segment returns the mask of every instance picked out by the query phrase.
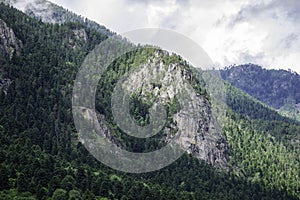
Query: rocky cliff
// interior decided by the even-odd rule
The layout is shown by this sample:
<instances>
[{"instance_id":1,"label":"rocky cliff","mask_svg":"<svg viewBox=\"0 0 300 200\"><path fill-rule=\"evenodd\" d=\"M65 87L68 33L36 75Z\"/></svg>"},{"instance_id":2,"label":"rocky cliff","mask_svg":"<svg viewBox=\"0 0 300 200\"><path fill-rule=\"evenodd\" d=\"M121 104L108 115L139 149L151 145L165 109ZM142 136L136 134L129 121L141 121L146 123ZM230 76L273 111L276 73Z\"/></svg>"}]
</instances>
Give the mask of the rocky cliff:
<instances>
[{"instance_id":1,"label":"rocky cliff","mask_svg":"<svg viewBox=\"0 0 300 200\"><path fill-rule=\"evenodd\" d=\"M69 41L69 45L74 49L79 49L85 44L88 42L88 35L85 29L81 28L82 29L74 29L73 32L74 36L72 39L70 36Z\"/></svg>"},{"instance_id":2,"label":"rocky cliff","mask_svg":"<svg viewBox=\"0 0 300 200\"><path fill-rule=\"evenodd\" d=\"M229 156L229 148L225 138L220 127L217 123L213 115L211 103L207 96L204 92L194 88L192 82L198 75L193 74L190 68L179 63L175 62L167 63L165 59L171 56L165 52L158 50L146 63L141 65L137 68L130 71L117 83L121 90L114 92L123 95L123 91L127 91L131 95L138 96L139 100L145 104L159 105L164 105L167 111L167 117L160 120L165 120L165 124L160 133L162 143L176 142L184 150L188 153L201 160L218 168L223 169L228 167ZM100 133L118 146L122 146L122 143L116 143L113 135L107 127L106 123L102 123L106 116L102 116L97 118L100 122L98 133ZM85 118L95 121L93 116L87 111ZM128 120L126 117L116 117L125 121L125 127ZM122 112L120 108L116 113L120 116ZM119 102L118 101L112 101L112 104ZM122 101L123 96L118 100ZM85 143L84 138L81 142ZM157 124L155 121L153 124Z\"/></svg>"},{"instance_id":3,"label":"rocky cliff","mask_svg":"<svg viewBox=\"0 0 300 200\"><path fill-rule=\"evenodd\" d=\"M14 54L18 54L23 45L21 41L16 37L14 31L10 28L7 25L1 18L0 21L0 54L4 60L11 60ZM6 78L3 76L4 72L3 65L2 67L0 63L0 89L4 88L4 92L10 84L11 82L11 80Z\"/></svg>"},{"instance_id":4,"label":"rocky cliff","mask_svg":"<svg viewBox=\"0 0 300 200\"><path fill-rule=\"evenodd\" d=\"M0 53L5 56L8 56L9 59L11 59L15 52L16 54L22 46L22 42L16 37L14 31L10 28L7 25L4 21L0 19Z\"/></svg>"},{"instance_id":5,"label":"rocky cliff","mask_svg":"<svg viewBox=\"0 0 300 200\"><path fill-rule=\"evenodd\" d=\"M176 112L168 113L170 121L163 130L165 134L163 139L167 142L174 140L187 152L200 159L210 164L220 168L226 167L228 160L228 146L224 136L218 126L212 114L211 104L205 95L201 94L191 86L191 80L196 77L192 75L190 70L181 64L176 63L166 64L162 58L170 56L165 52L161 51L157 51L153 58L149 59L147 63L130 73L130 77L124 82L125 88L131 92L138 92L144 101L148 101L156 98L156 102L164 105L169 104L174 104L174 100L178 101L180 105L177 105Z\"/></svg>"}]
</instances>

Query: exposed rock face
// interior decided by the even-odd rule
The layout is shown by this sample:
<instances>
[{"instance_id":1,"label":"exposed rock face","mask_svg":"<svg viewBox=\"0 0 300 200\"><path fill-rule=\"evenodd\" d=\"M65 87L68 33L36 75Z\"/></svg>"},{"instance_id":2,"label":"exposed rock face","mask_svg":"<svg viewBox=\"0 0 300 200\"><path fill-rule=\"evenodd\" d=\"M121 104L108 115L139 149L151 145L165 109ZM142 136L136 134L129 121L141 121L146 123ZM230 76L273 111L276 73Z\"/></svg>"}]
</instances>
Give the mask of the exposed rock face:
<instances>
[{"instance_id":1,"label":"exposed rock face","mask_svg":"<svg viewBox=\"0 0 300 200\"><path fill-rule=\"evenodd\" d=\"M9 57L9 59L11 59L14 53L18 52L18 51L22 46L22 42L16 38L15 34L12 29L8 27L6 23L2 20L0 18L0 52L1 54Z\"/></svg>"},{"instance_id":2,"label":"exposed rock face","mask_svg":"<svg viewBox=\"0 0 300 200\"><path fill-rule=\"evenodd\" d=\"M143 101L154 102L155 105L170 105L176 98L180 105L173 112L169 112L168 119L163 119L166 123L162 130L163 135L160 140L168 143L175 142L183 149L188 153L199 159L220 169L226 169L228 166L228 145L222 132L212 113L212 107L206 95L198 93L191 85L191 79L195 78L187 68L177 63L172 63L168 65L164 64L163 57L168 56L164 51L157 51L155 55L146 63L131 71L118 82L121 86L122 91L127 91L131 94L139 94ZM97 117L100 122L97 126L98 134L100 133L117 146L123 145L117 142L104 121L104 116ZM83 117L94 123L95 118L88 109L84 108L86 111ZM85 143L85 139L81 137L81 142Z\"/></svg>"},{"instance_id":3,"label":"exposed rock face","mask_svg":"<svg viewBox=\"0 0 300 200\"><path fill-rule=\"evenodd\" d=\"M52 3L48 1L40 0L0 0L0 2L2 2L6 4L11 5L20 10L30 15L35 17L40 18L45 22L52 23L60 23L60 24L64 22L62 19L58 20L57 18L54 18L54 8Z\"/></svg>"},{"instance_id":4,"label":"exposed rock face","mask_svg":"<svg viewBox=\"0 0 300 200\"><path fill-rule=\"evenodd\" d=\"M8 27L6 23L1 19L0 20L0 54L6 59L11 60L14 54L15 54L19 53L20 47L21 49L23 45L22 43L15 35L15 34L12 29ZM6 92L6 90L10 84L11 82L11 80L3 77L2 78L4 69L1 65L0 67L0 89L3 89L4 87L4 92Z\"/></svg>"},{"instance_id":5,"label":"exposed rock face","mask_svg":"<svg viewBox=\"0 0 300 200\"><path fill-rule=\"evenodd\" d=\"M85 30L86 29L81 28L83 29L77 29L73 30L75 36L78 40L82 40L86 42L88 41L88 36Z\"/></svg>"},{"instance_id":6,"label":"exposed rock face","mask_svg":"<svg viewBox=\"0 0 300 200\"><path fill-rule=\"evenodd\" d=\"M163 52L158 52L153 59L149 60L148 63L131 73L130 76L124 84L128 91L133 92L139 92L146 102L151 96L157 99L159 104L164 104L171 101L176 97L180 103L180 111L172 116L173 120L169 128L164 129L165 136L164 140L167 142L174 140L185 150L197 158L203 160L209 164L213 165L219 168L223 168L227 166L228 160L228 145L223 134L222 135L221 129L212 115L211 107L210 103L205 96L198 94L189 84L192 77L189 71L178 64L171 64L166 67L161 59Z\"/></svg>"},{"instance_id":7,"label":"exposed rock face","mask_svg":"<svg viewBox=\"0 0 300 200\"><path fill-rule=\"evenodd\" d=\"M74 49L79 49L81 48L83 43L86 44L88 41L88 35L85 29L81 28L83 29L74 29L73 32L75 37L71 38L69 38L69 43L72 47Z\"/></svg>"}]
</instances>

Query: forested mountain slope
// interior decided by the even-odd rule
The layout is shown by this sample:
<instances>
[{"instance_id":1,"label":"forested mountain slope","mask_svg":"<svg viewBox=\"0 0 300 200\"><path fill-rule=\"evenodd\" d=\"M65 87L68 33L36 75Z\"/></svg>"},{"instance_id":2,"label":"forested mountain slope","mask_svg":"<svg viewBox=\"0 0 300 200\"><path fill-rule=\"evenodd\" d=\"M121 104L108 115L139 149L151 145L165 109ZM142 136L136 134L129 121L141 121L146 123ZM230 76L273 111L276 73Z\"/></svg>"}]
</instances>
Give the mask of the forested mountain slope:
<instances>
[{"instance_id":1,"label":"forested mountain slope","mask_svg":"<svg viewBox=\"0 0 300 200\"><path fill-rule=\"evenodd\" d=\"M92 29L81 23L47 24L0 3L0 18L20 43L11 57L7 54L1 54L0 66L1 72L1 80L9 80L5 86L0 88L0 199L146 199L299 199L300 180L299 175L299 153L297 137L300 127L297 123L282 117L275 112L246 96L243 92L228 86L228 102L227 114L222 133L228 145L228 168L224 170L216 169L213 163L203 161L193 154L185 154L171 165L161 170L139 175L123 173L112 169L102 164L94 158L79 141L72 117L72 89L76 74L86 55L98 44L109 36ZM104 115L114 138L130 151L149 151L162 146L167 141L160 138L163 134L146 141L134 139L123 134L110 119L111 111L108 107L113 86L121 76L139 64L149 60L158 49L135 51L116 60L115 65L110 66L98 87L96 108L100 115ZM146 123L150 103L137 94L132 97L132 106L131 113L141 124ZM181 66L174 71L185 70L193 75L191 68L178 56L166 54L162 59L167 67L172 65ZM195 78L190 80L194 87L204 99L210 100L199 79ZM178 112L176 101L171 101L166 105L170 113ZM261 106L259 110L246 105ZM6 43L1 42L1 47L5 47ZM171 116L169 125L173 124Z\"/></svg>"},{"instance_id":2,"label":"forested mountain slope","mask_svg":"<svg viewBox=\"0 0 300 200\"><path fill-rule=\"evenodd\" d=\"M221 71L222 77L236 87L239 88L255 98L269 106L273 107L274 109L279 110L291 118L299 120L300 119L299 115L300 109L299 105L300 103L300 94L299 90L300 86L300 76L295 72L283 70L270 70L264 69L260 66L251 64L245 65L228 67Z\"/></svg>"}]
</instances>

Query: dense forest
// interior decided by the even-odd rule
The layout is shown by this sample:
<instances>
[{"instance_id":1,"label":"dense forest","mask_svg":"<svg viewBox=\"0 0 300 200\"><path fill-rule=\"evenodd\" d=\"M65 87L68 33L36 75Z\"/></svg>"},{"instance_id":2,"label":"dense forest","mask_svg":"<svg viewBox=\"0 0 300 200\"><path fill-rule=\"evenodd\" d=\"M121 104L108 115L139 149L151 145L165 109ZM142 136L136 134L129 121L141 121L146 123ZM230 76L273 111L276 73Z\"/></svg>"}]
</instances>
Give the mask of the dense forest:
<instances>
[{"instance_id":1,"label":"dense forest","mask_svg":"<svg viewBox=\"0 0 300 200\"><path fill-rule=\"evenodd\" d=\"M161 170L143 174L128 174L114 170L102 164L93 157L78 140L72 116L72 93L73 83L77 72L86 55L98 44L109 36L78 22L67 22L63 24L52 24L44 23L4 4L0 4L0 17L14 32L17 38L22 41L22 48L11 58L4 54L0 56L1 79L11 80L9 85L0 89L0 199L164 199L300 199L299 133L300 125L296 122L280 115L275 111L255 100L238 89L228 85L228 105L226 119L223 130L230 147L230 166L228 170L220 170L186 153L173 164ZM111 88L118 78L137 65L147 60L155 50L135 51L115 61L119 67L110 66L103 81L99 83L97 111L107 116L109 124L110 110L106 108L110 98ZM115 134L129 150L139 151L150 150L156 145L164 145L158 140L138 141L120 134L116 129ZM146 123L149 102L141 102L138 96L132 96L132 114L142 123ZM168 56L164 63L180 62L188 67L178 56ZM202 87L201 80L196 80L192 84L203 95L207 95ZM176 103L169 105L170 112L176 112ZM78 31L85 31L87 39L78 35Z\"/></svg>"},{"instance_id":2,"label":"dense forest","mask_svg":"<svg viewBox=\"0 0 300 200\"><path fill-rule=\"evenodd\" d=\"M299 90L300 84L300 77L297 73L290 70L285 70L265 69L260 66L252 64L248 64L246 65L234 66L228 67L221 71L222 78L226 80L236 87L244 91L258 100L275 109L280 111L285 115L296 120L300 120L299 110L300 96Z\"/></svg>"}]
</instances>

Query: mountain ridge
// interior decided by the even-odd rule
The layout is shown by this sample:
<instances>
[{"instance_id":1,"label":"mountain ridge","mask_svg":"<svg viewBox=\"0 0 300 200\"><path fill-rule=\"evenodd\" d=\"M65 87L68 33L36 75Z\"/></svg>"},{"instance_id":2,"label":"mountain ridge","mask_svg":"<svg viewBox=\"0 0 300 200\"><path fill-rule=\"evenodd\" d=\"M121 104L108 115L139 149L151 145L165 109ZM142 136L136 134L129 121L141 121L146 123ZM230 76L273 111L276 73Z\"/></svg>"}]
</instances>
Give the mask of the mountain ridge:
<instances>
[{"instance_id":1,"label":"mountain ridge","mask_svg":"<svg viewBox=\"0 0 300 200\"><path fill-rule=\"evenodd\" d=\"M247 65L234 66L228 67L222 70L220 70L222 78L229 82L234 86L244 91L255 98L291 118L299 120L299 116L300 112L299 108L300 98L300 93L298 89L300 86L300 76L296 72L284 70L265 69L260 66L252 64L245 64Z\"/></svg>"}]
</instances>

